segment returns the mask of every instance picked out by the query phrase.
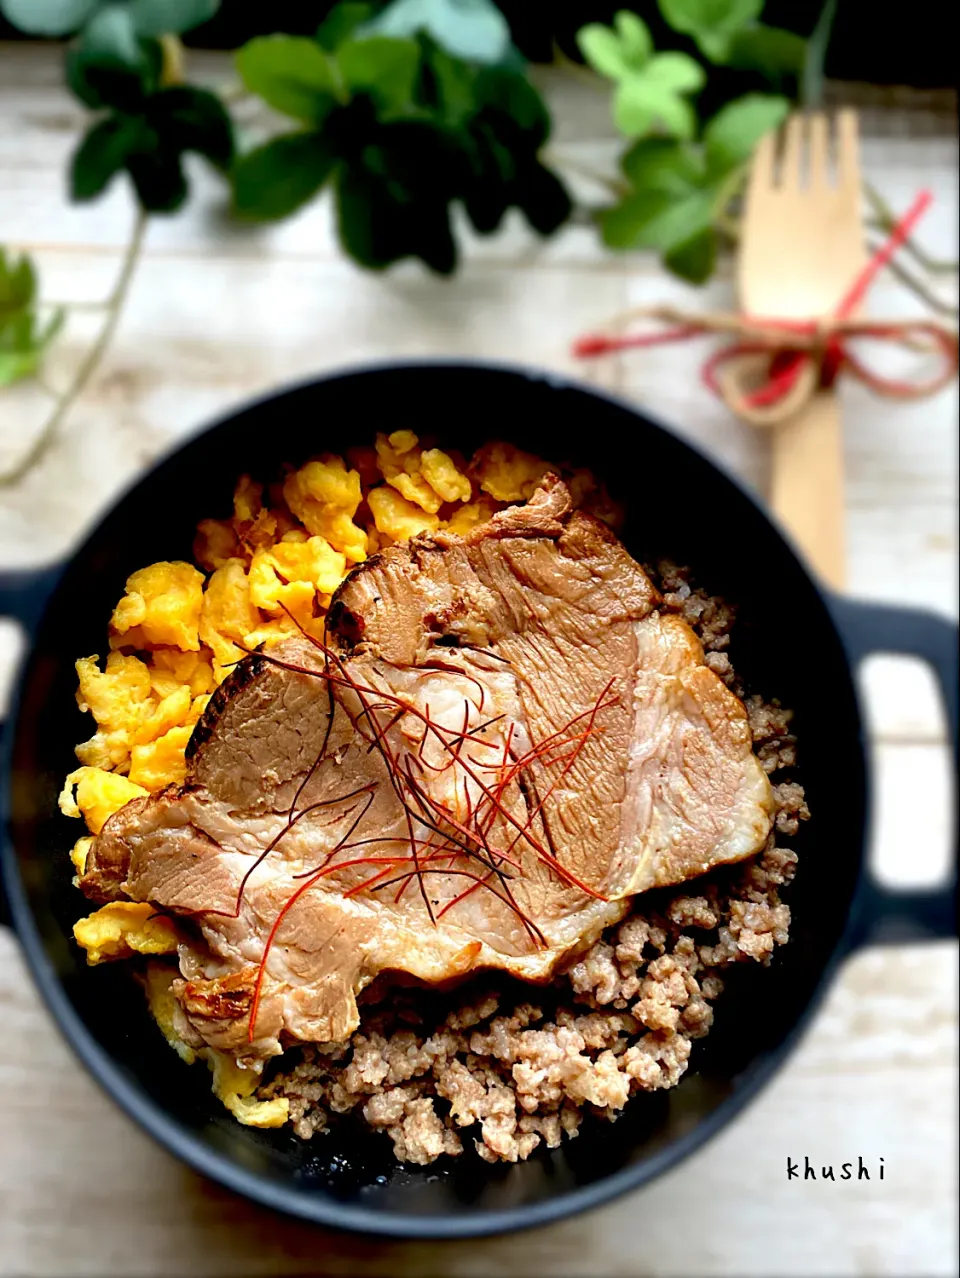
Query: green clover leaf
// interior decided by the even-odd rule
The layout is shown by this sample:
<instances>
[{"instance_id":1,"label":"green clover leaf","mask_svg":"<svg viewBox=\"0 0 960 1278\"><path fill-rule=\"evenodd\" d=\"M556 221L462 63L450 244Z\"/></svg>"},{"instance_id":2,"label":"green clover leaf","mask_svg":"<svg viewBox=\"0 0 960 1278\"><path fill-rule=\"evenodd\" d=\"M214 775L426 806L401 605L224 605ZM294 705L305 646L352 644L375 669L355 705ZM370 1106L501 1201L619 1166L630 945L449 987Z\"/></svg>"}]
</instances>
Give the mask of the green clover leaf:
<instances>
[{"instance_id":1,"label":"green clover leaf","mask_svg":"<svg viewBox=\"0 0 960 1278\"><path fill-rule=\"evenodd\" d=\"M664 263L671 272L690 283L697 284L705 283L713 273L716 264L717 248L717 237L712 228L705 228L665 252Z\"/></svg>"},{"instance_id":2,"label":"green clover leaf","mask_svg":"<svg viewBox=\"0 0 960 1278\"><path fill-rule=\"evenodd\" d=\"M0 12L16 28L28 34L48 36L64 36L76 31L84 24L99 5L100 0L0 0Z\"/></svg>"},{"instance_id":3,"label":"green clover leaf","mask_svg":"<svg viewBox=\"0 0 960 1278\"><path fill-rule=\"evenodd\" d=\"M432 114L438 125L458 132L477 111L477 97L478 69L454 58L428 37L421 37L423 52L423 72L421 87L423 104Z\"/></svg>"},{"instance_id":4,"label":"green clover leaf","mask_svg":"<svg viewBox=\"0 0 960 1278\"><path fill-rule=\"evenodd\" d=\"M538 152L549 136L550 119L542 98L525 77L502 69L487 69L477 80L477 97L481 107L467 131L466 166L458 194L475 229L483 235L496 230L509 207L518 207L533 230L544 236L552 234L569 218L572 206L568 192L556 175L541 163Z\"/></svg>"},{"instance_id":5,"label":"green clover leaf","mask_svg":"<svg viewBox=\"0 0 960 1278\"><path fill-rule=\"evenodd\" d=\"M145 123L141 117L116 113L92 126L81 142L72 160L71 194L75 200L86 201L95 198L103 192L115 175L125 167L128 157L152 141L145 128Z\"/></svg>"},{"instance_id":6,"label":"green clover leaf","mask_svg":"<svg viewBox=\"0 0 960 1278\"><path fill-rule=\"evenodd\" d=\"M642 68L619 81L614 100L614 119L619 130L627 136L645 135L654 125L659 125L668 133L679 138L692 138L696 129L696 113L684 96L699 91L705 82L704 72L696 61L682 53L666 53L653 56Z\"/></svg>"},{"instance_id":7,"label":"green clover leaf","mask_svg":"<svg viewBox=\"0 0 960 1278\"><path fill-rule=\"evenodd\" d=\"M66 52L66 76L69 87L84 104L93 109L112 108L128 112L137 112L147 97L158 89L162 67L162 53L159 43L154 40L137 41L136 52L132 60L126 61L116 54L116 45L99 48L83 42Z\"/></svg>"},{"instance_id":8,"label":"green clover leaf","mask_svg":"<svg viewBox=\"0 0 960 1278\"><path fill-rule=\"evenodd\" d=\"M615 15L613 29L598 23L589 24L579 30L576 37L579 48L589 65L600 74L609 79L618 81L641 69L653 54L653 44L646 24L636 15L628 11L620 11Z\"/></svg>"},{"instance_id":9,"label":"green clover leaf","mask_svg":"<svg viewBox=\"0 0 960 1278\"><path fill-rule=\"evenodd\" d=\"M691 188L701 186L705 173L702 160L696 148L668 138L647 138L636 142L621 159L621 169L632 186L640 190L653 190L675 195L686 195Z\"/></svg>"},{"instance_id":10,"label":"green clover leaf","mask_svg":"<svg viewBox=\"0 0 960 1278\"><path fill-rule=\"evenodd\" d=\"M253 38L236 53L236 66L245 86L277 111L311 125L318 125L337 103L345 100L341 76L335 59L314 40L307 37L275 35Z\"/></svg>"},{"instance_id":11,"label":"green clover leaf","mask_svg":"<svg viewBox=\"0 0 960 1278\"><path fill-rule=\"evenodd\" d=\"M788 114L790 105L786 98L772 95L748 94L727 104L705 126L703 136L708 171L714 176L723 175L749 159L761 137L780 126Z\"/></svg>"},{"instance_id":12,"label":"green clover leaf","mask_svg":"<svg viewBox=\"0 0 960 1278\"><path fill-rule=\"evenodd\" d=\"M667 253L710 228L714 214L714 189L705 183L703 165L697 152L686 144L672 139L650 138L638 141L624 158L623 169L633 189L618 205L606 211L602 220L604 240L613 248L646 248Z\"/></svg>"},{"instance_id":13,"label":"green clover leaf","mask_svg":"<svg viewBox=\"0 0 960 1278\"><path fill-rule=\"evenodd\" d=\"M503 61L511 50L510 31L506 18L492 0L394 0L365 30L387 36L410 37L425 33L450 54L467 62L495 65Z\"/></svg>"},{"instance_id":14,"label":"green clover leaf","mask_svg":"<svg viewBox=\"0 0 960 1278\"><path fill-rule=\"evenodd\" d=\"M15 27L29 34L52 36L67 36L83 29L85 37L90 33L90 25L102 19L107 27L117 22L117 11L122 11L123 26L140 38L187 31L210 19L219 7L220 0L0 0L0 11Z\"/></svg>"},{"instance_id":15,"label":"green clover leaf","mask_svg":"<svg viewBox=\"0 0 960 1278\"><path fill-rule=\"evenodd\" d=\"M523 73L506 62L485 65L472 44L470 61L454 55L433 29L409 34L385 34L379 23L362 22L357 4L340 20L335 9L308 51L285 37L253 41L237 59L249 87L309 126L303 132L275 138L236 160L232 170L233 208L240 217L267 220L290 215L329 185L333 186L341 242L347 254L364 267L380 271L405 258L418 257L430 270L447 275L456 268L457 248L452 229L454 206L460 204L479 233L495 231L510 208L520 209L535 232L549 235L570 216L571 202L562 182L538 159L551 121L545 103ZM296 61L298 78L289 74Z\"/></svg>"},{"instance_id":16,"label":"green clover leaf","mask_svg":"<svg viewBox=\"0 0 960 1278\"><path fill-rule=\"evenodd\" d=\"M634 144L620 162L631 189L619 203L603 211L601 218L602 237L611 248L651 249L662 253L667 268L691 282L702 283L713 271L717 245L714 225L731 197L730 178L735 181L762 135L781 124L790 106L785 98L751 93L724 106L705 126L700 146L679 138L644 137Z\"/></svg>"},{"instance_id":17,"label":"green clover leaf","mask_svg":"<svg viewBox=\"0 0 960 1278\"><path fill-rule=\"evenodd\" d=\"M499 68L480 72L476 84L476 95L479 118L493 120L509 145L518 152L535 153L549 140L551 123L548 110L541 95L525 76Z\"/></svg>"},{"instance_id":18,"label":"green clover leaf","mask_svg":"<svg viewBox=\"0 0 960 1278\"><path fill-rule=\"evenodd\" d=\"M112 3L101 6L91 17L84 28L82 44L85 53L92 58L109 59L123 66L135 67L140 64L143 54L130 6L122 3Z\"/></svg>"},{"instance_id":19,"label":"green clover leaf","mask_svg":"<svg viewBox=\"0 0 960 1278\"><path fill-rule=\"evenodd\" d=\"M312 131L279 136L239 158L234 166L232 177L234 210L243 218L253 220L274 220L288 216L311 200L325 184L336 166L337 158L318 132Z\"/></svg>"},{"instance_id":20,"label":"green clover leaf","mask_svg":"<svg viewBox=\"0 0 960 1278\"><path fill-rule=\"evenodd\" d=\"M614 18L614 27L626 65L630 68L642 66L653 54L653 44L647 25L635 14L629 11L619 11Z\"/></svg>"},{"instance_id":21,"label":"green clover leaf","mask_svg":"<svg viewBox=\"0 0 960 1278\"><path fill-rule=\"evenodd\" d=\"M203 156L218 169L225 170L231 164L233 153L233 136L231 123L219 99L213 93L191 86L171 86L149 99L146 115L148 123L156 129L164 146L180 154L189 151Z\"/></svg>"},{"instance_id":22,"label":"green clover leaf","mask_svg":"<svg viewBox=\"0 0 960 1278\"><path fill-rule=\"evenodd\" d=\"M724 62L729 55L732 42L739 31L758 18L763 7L763 0L659 0L659 7L664 18L675 31L692 36L702 53L713 62Z\"/></svg>"},{"instance_id":23,"label":"green clover leaf","mask_svg":"<svg viewBox=\"0 0 960 1278\"><path fill-rule=\"evenodd\" d=\"M383 125L353 163L340 169L337 184L337 209L339 230L344 247L358 263L379 271L408 256L418 257L437 274L448 275L456 268L457 252L450 221L450 205L456 192L457 174L455 143L444 134L421 122L400 122Z\"/></svg>"},{"instance_id":24,"label":"green clover leaf","mask_svg":"<svg viewBox=\"0 0 960 1278\"><path fill-rule=\"evenodd\" d=\"M791 31L758 23L741 28L733 37L724 64L738 69L755 72L764 76L768 82L778 87L786 80L800 78L807 55L808 41Z\"/></svg>"},{"instance_id":25,"label":"green clover leaf","mask_svg":"<svg viewBox=\"0 0 960 1278\"><path fill-rule=\"evenodd\" d=\"M316 31L316 41L329 53L335 52L341 43L353 36L361 27L373 20L377 7L373 4L343 0L335 5Z\"/></svg>"},{"instance_id":26,"label":"green clover leaf","mask_svg":"<svg viewBox=\"0 0 960 1278\"><path fill-rule=\"evenodd\" d=\"M700 91L705 81L704 71L694 59L681 52L654 53L649 31L641 19L626 10L615 14L613 29L600 24L588 24L577 33L578 45L586 60L598 73L615 82L614 119L619 130L627 136L638 137L658 126L668 134L683 138L693 137L696 127L696 115L686 96Z\"/></svg>"},{"instance_id":27,"label":"green clover leaf","mask_svg":"<svg viewBox=\"0 0 960 1278\"><path fill-rule=\"evenodd\" d=\"M382 119L411 110L420 64L420 48L414 40L399 38L395 39L375 35L357 39L349 39L337 49L336 59L343 80L351 93L367 94L375 104Z\"/></svg>"},{"instance_id":28,"label":"green clover leaf","mask_svg":"<svg viewBox=\"0 0 960 1278\"><path fill-rule=\"evenodd\" d=\"M605 211L601 217L602 235L609 247L621 249L651 249L661 252L673 270L696 283L709 275L715 252L715 237L712 229L719 187L710 181L700 152L688 143L666 138L645 138L634 144L622 160L622 168L633 189L619 204Z\"/></svg>"},{"instance_id":29,"label":"green clover leaf","mask_svg":"<svg viewBox=\"0 0 960 1278\"><path fill-rule=\"evenodd\" d=\"M63 321L63 310L56 310L44 325L36 314L37 282L35 269L29 258L24 255L16 260L0 246L0 386L9 384L35 371L46 348L60 328Z\"/></svg>"},{"instance_id":30,"label":"green clover leaf","mask_svg":"<svg viewBox=\"0 0 960 1278\"><path fill-rule=\"evenodd\" d=\"M213 94L190 86L177 86L144 95L127 111L115 111L91 126L71 160L71 195L77 201L91 200L101 194L120 171L127 171L133 181L140 204L148 212L169 212L179 207L187 195L187 185L181 157L188 151L203 155L220 170L229 167L233 152L232 126L221 103Z\"/></svg>"}]
</instances>

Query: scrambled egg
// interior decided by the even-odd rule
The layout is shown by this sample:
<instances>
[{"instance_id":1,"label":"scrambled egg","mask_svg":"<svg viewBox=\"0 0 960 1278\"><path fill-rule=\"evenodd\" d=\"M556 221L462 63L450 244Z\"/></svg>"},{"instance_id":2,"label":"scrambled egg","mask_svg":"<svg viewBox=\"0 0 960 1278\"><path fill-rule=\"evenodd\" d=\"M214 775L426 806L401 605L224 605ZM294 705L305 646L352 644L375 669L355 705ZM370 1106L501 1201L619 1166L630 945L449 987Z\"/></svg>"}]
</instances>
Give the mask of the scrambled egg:
<instances>
[{"instance_id":1,"label":"scrambled egg","mask_svg":"<svg viewBox=\"0 0 960 1278\"><path fill-rule=\"evenodd\" d=\"M133 799L147 794L148 790L123 776L98 767L82 766L68 775L58 801L60 809L65 815L72 817L83 817L92 834L99 834L107 819Z\"/></svg>"},{"instance_id":2,"label":"scrambled egg","mask_svg":"<svg viewBox=\"0 0 960 1278\"><path fill-rule=\"evenodd\" d=\"M233 1059L210 1048L204 1048L199 1054L207 1061L213 1077L212 1090L217 1097L241 1124L261 1128L273 1128L283 1126L289 1115L289 1102L285 1097L262 1101L254 1100L252 1094L262 1080L260 1074L254 1070L243 1068Z\"/></svg>"},{"instance_id":3,"label":"scrambled egg","mask_svg":"<svg viewBox=\"0 0 960 1278\"><path fill-rule=\"evenodd\" d=\"M298 518L309 533L325 538L333 549L341 553L353 564L362 561L367 556L367 540L365 532L353 521L362 498L360 475L356 470L348 470L342 458L325 454L319 460L311 461L288 477L283 488L283 495L291 512Z\"/></svg>"},{"instance_id":4,"label":"scrambled egg","mask_svg":"<svg viewBox=\"0 0 960 1278\"><path fill-rule=\"evenodd\" d=\"M109 817L131 800L184 781L186 745L214 690L248 652L301 630L322 639L326 609L347 573L370 554L415 535L444 528L462 535L510 503L529 499L550 463L507 444L493 442L478 451L469 464L457 454L423 446L413 430L377 434L374 446L351 448L346 459L329 453L316 457L267 489L244 474L235 487L232 517L200 522L193 550L198 566L180 561L160 561L131 574L109 622L109 650L102 668L96 654L77 661L79 707L93 715L97 731L75 751L81 765L67 777L58 803L66 815L84 820L90 833L77 840L69 856L77 873L82 875L91 843ZM154 962L146 970L149 1007L169 1043L188 1063L201 1056L212 1070L214 1092L241 1123L261 1127L281 1126L288 1118L288 1101L252 1099L260 1076L210 1048L196 1053L175 1031L174 969ZM114 901L76 923L73 933L92 964L131 956L175 954L178 938L175 924L146 904ZM616 526L620 512L589 471L566 471L575 502Z\"/></svg>"},{"instance_id":5,"label":"scrambled egg","mask_svg":"<svg viewBox=\"0 0 960 1278\"><path fill-rule=\"evenodd\" d=\"M77 747L77 756L81 763L97 768L124 770L128 764L133 735L154 707L149 667L134 655L127 656L112 651L107 658L104 671L99 670L97 655L79 659L76 663L79 685L77 700L80 710L92 712L99 728L90 740Z\"/></svg>"},{"instance_id":6,"label":"scrambled egg","mask_svg":"<svg viewBox=\"0 0 960 1278\"><path fill-rule=\"evenodd\" d=\"M176 952L179 939L174 924L164 916L157 914L153 906L147 903L125 901L109 903L74 925L74 936L78 943L87 953L87 964L94 965L108 960L131 957L134 953L156 955Z\"/></svg>"},{"instance_id":7,"label":"scrambled egg","mask_svg":"<svg viewBox=\"0 0 960 1278\"><path fill-rule=\"evenodd\" d=\"M117 605L111 618L110 628L115 638L123 641L115 646L133 645L142 648L168 644L185 651L198 651L200 646L198 631L202 601L203 575L197 568L187 563L162 561L135 572L126 582L126 594Z\"/></svg>"},{"instance_id":8,"label":"scrambled egg","mask_svg":"<svg viewBox=\"0 0 960 1278\"><path fill-rule=\"evenodd\" d=\"M460 471L450 456L438 449L421 450L417 437L411 430L400 430L388 435L378 434L376 438L376 454L379 469L388 484L410 503L435 516L444 502L468 502L472 495L472 485L468 476Z\"/></svg>"},{"instance_id":9,"label":"scrambled egg","mask_svg":"<svg viewBox=\"0 0 960 1278\"><path fill-rule=\"evenodd\" d=\"M194 698L210 692L215 685L211 661L199 653L185 652L171 648L160 648L153 651L150 669L151 690L156 697L163 698L174 692L182 685L186 684Z\"/></svg>"},{"instance_id":10,"label":"scrambled egg","mask_svg":"<svg viewBox=\"0 0 960 1278\"><path fill-rule=\"evenodd\" d=\"M372 490L367 499L378 532L393 541L406 540L423 532L435 531L440 525L439 516L429 513L391 488L382 487Z\"/></svg>"},{"instance_id":11,"label":"scrambled egg","mask_svg":"<svg viewBox=\"0 0 960 1278\"><path fill-rule=\"evenodd\" d=\"M215 676L219 683L229 672L229 667L244 657L244 649L238 645L244 644L246 635L256 628L262 618L250 599L250 584L245 565L241 559L229 559L211 574L204 593L199 631L202 641L213 654Z\"/></svg>"},{"instance_id":12,"label":"scrambled egg","mask_svg":"<svg viewBox=\"0 0 960 1278\"><path fill-rule=\"evenodd\" d=\"M529 500L543 475L550 469L549 463L506 443L495 443L484 446L475 456L473 465L474 473L481 489L497 501L508 503Z\"/></svg>"},{"instance_id":13,"label":"scrambled egg","mask_svg":"<svg viewBox=\"0 0 960 1278\"><path fill-rule=\"evenodd\" d=\"M94 841L93 836L84 836L77 840L70 852L70 859L78 875L82 875L85 869L88 852Z\"/></svg>"},{"instance_id":14,"label":"scrambled egg","mask_svg":"<svg viewBox=\"0 0 960 1278\"><path fill-rule=\"evenodd\" d=\"M156 792L169 785L178 785L184 781L186 774L185 750L193 730L193 721L172 728L148 744L139 744L132 747L129 780L145 792Z\"/></svg>"},{"instance_id":15,"label":"scrambled egg","mask_svg":"<svg viewBox=\"0 0 960 1278\"><path fill-rule=\"evenodd\" d=\"M461 536L469 532L472 528L489 520L498 510L502 508L502 504L494 501L485 496L459 507L446 522L446 526L449 531Z\"/></svg>"},{"instance_id":16,"label":"scrambled egg","mask_svg":"<svg viewBox=\"0 0 960 1278\"><path fill-rule=\"evenodd\" d=\"M312 618L312 608L318 594L329 599L346 575L346 555L335 550L322 535L309 536L291 532L271 548L259 551L254 555L249 570L250 598L253 605L272 615L285 611L305 613L308 620Z\"/></svg>"}]
</instances>

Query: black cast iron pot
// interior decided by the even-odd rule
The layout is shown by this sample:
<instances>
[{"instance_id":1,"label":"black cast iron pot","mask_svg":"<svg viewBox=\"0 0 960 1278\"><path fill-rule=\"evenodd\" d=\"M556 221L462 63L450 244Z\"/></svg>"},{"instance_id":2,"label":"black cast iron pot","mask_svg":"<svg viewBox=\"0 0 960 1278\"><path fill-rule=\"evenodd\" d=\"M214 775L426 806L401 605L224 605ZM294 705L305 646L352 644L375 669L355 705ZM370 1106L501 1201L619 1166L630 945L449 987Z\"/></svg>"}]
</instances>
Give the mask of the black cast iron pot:
<instances>
[{"instance_id":1,"label":"black cast iron pot","mask_svg":"<svg viewBox=\"0 0 960 1278\"><path fill-rule=\"evenodd\" d=\"M935 615L824 596L762 509L710 461L634 408L550 375L475 363L381 365L326 377L254 403L183 445L124 496L67 563L48 570L8 575L0 583L0 611L18 618L31 638L4 747L2 859L8 910L41 993L63 1032L101 1086L144 1128L195 1169L269 1207L331 1227L404 1237L467 1237L550 1222L644 1184L699 1146L733 1117L784 1062L838 963L856 947L875 941L946 937L956 933L952 884L935 891L895 893L879 887L864 866L869 795L862 717L854 682L855 664L869 652L909 653L930 662L941 681L954 743L957 735L957 632ZM738 970L679 1087L635 1098L616 1125L586 1123L579 1138L524 1164L489 1166L471 1155L422 1170L397 1167L388 1142L349 1125L305 1145L290 1134L239 1127L212 1096L207 1070L187 1067L164 1045L124 964L89 969L71 938L71 925L85 910L66 854L78 827L58 813L56 799L77 742L89 735L89 720L75 708L75 657L104 651L106 621L129 572L158 559L189 558L197 520L228 513L237 472L271 475L280 463L370 440L375 430L408 426L452 441L465 452L493 435L541 454L573 460L599 471L629 510L624 540L638 560L662 554L695 566L701 583L741 605L732 654L753 687L795 708L801 772L813 817L798 840L799 872L787 898L793 911L792 938L769 969Z\"/></svg>"}]
</instances>

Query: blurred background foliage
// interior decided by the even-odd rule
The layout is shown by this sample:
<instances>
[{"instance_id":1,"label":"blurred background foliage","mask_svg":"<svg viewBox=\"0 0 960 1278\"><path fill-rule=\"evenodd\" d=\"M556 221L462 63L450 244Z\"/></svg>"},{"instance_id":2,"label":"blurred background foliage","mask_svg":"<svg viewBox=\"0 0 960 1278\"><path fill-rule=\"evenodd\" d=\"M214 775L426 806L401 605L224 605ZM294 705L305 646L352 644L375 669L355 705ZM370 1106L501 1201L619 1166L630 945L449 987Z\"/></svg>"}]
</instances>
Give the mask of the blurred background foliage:
<instances>
[{"instance_id":1,"label":"blurred background foliage","mask_svg":"<svg viewBox=\"0 0 960 1278\"><path fill-rule=\"evenodd\" d=\"M494 233L514 211L543 237L572 221L592 226L609 250L653 249L669 271L695 284L709 279L723 250L736 245L741 196L753 147L795 107L819 104L825 77L937 87L951 84L953 51L939 0L889 10L865 0L654 0L634 5L595 0L287 0L255 5L232 0L0 0L0 36L62 41L64 82L88 113L69 165L68 191L75 202L93 201L119 180L131 183L139 210L100 334L65 393L57 395L50 421L18 472L32 462L96 367L122 309L149 216L174 212L188 199L195 169L184 156L197 155L221 181L225 206L236 219L268 223L291 215L324 192L331 192L342 249L361 267L378 271L411 257L442 276L455 273L466 221L480 235ZM33 263L0 248L0 384L35 374L65 315L42 301ZM559 155L549 146L552 123L535 64L548 64L591 85L623 140L617 166L592 167L591 157ZM191 48L232 50L234 76L215 85L191 83ZM593 201L576 203L567 184L575 172ZM881 225L892 216L878 195L868 191ZM253 115L240 104L256 97L273 110Z\"/></svg>"},{"instance_id":2,"label":"blurred background foliage","mask_svg":"<svg viewBox=\"0 0 960 1278\"><path fill-rule=\"evenodd\" d=\"M594 223L610 249L657 249L670 270L695 283L708 278L725 240L735 239L736 206L747 162L758 137L781 122L793 101L817 99L837 0L827 0L811 31L800 34L764 21L764 0L658 0L638 12L601 5L498 5L492 0L379 0L270 6L270 31L263 33L262 6L254 27L247 7L215 0L0 0L0 13L26 34L65 39L64 72L68 87L94 115L71 160L69 189L75 201L93 200L125 173L145 214L178 210L190 193L186 153L202 155L229 185L231 211L239 218L267 221L287 217L327 188L333 192L342 247L359 265L379 270L412 256L439 274L452 274L458 262L457 208L480 235L495 232L511 209L519 210L535 233L548 236L573 217ZM606 202L577 210L548 150L551 115L529 71L529 59L546 59L588 79L609 100L613 122L625 141L619 174L593 174ZM189 42L239 45L234 60L240 83L217 93L189 82ZM266 139L237 138L230 107L244 94L259 97L290 123Z\"/></svg>"},{"instance_id":3,"label":"blurred background foliage","mask_svg":"<svg viewBox=\"0 0 960 1278\"><path fill-rule=\"evenodd\" d=\"M952 41L935 37L938 30L942 33L950 10L941 0L916 0L908 6L879 6L875 0L844 0L839 7L826 60L826 76L835 79L922 88L952 87L956 82L956 55ZM654 2L618 4L615 0L497 0L509 23L515 43L525 57L534 62L551 62L556 44L569 56L576 57L575 33L588 22L610 23L616 10L629 9L644 17L659 38L656 28L659 18ZM184 43L197 48L232 50L257 35L280 31L296 34L310 34L334 6L336 0L273 0L267 5L228 0L213 17L187 35ZM770 25L806 36L812 28L818 7L817 0L768 0L763 17ZM13 25L0 16L0 39L25 38Z\"/></svg>"}]
</instances>

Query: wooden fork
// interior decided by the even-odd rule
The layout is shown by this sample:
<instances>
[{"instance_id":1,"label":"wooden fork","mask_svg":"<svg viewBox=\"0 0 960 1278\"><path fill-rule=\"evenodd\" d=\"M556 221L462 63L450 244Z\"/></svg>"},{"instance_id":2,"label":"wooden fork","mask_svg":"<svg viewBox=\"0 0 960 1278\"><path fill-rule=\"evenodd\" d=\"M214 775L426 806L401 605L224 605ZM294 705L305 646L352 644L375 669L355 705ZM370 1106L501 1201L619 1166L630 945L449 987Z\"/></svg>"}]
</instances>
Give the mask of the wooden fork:
<instances>
[{"instance_id":1,"label":"wooden fork","mask_svg":"<svg viewBox=\"0 0 960 1278\"><path fill-rule=\"evenodd\" d=\"M740 308L752 316L793 319L820 319L835 310L865 262L860 196L861 186L857 121L853 111L840 111L832 124L824 114L794 115L788 121L779 140L772 133L760 142L752 165L746 197L738 271ZM771 503L775 515L825 582L837 588L845 585L843 446L839 406L835 389L818 390L792 417L773 425Z\"/></svg>"}]
</instances>

